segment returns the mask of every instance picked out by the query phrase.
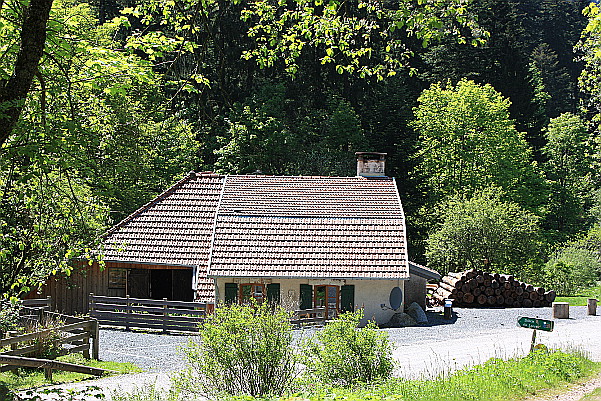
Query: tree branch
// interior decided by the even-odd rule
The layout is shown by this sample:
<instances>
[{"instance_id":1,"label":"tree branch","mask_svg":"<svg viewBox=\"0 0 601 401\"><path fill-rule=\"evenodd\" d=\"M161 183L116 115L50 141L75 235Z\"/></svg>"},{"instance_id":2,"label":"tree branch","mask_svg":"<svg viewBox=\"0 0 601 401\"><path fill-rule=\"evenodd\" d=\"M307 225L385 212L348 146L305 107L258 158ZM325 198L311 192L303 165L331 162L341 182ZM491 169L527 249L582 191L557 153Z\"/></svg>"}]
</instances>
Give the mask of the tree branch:
<instances>
[{"instance_id":1,"label":"tree branch","mask_svg":"<svg viewBox=\"0 0 601 401\"><path fill-rule=\"evenodd\" d=\"M38 70L38 65L43 53L46 39L46 26L53 0L31 0L27 13L22 24L20 49L15 62L12 76L4 85L0 86L0 146L6 142L18 120L22 110L33 79Z\"/></svg>"}]
</instances>

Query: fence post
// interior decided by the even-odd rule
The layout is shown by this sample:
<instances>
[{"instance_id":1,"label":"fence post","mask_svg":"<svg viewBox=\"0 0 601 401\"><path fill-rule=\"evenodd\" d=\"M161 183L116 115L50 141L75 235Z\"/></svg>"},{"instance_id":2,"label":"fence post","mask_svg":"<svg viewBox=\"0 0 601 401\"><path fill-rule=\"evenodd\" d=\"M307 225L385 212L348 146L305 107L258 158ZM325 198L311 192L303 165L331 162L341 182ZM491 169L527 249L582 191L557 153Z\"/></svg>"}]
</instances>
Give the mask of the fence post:
<instances>
[{"instance_id":1,"label":"fence post","mask_svg":"<svg viewBox=\"0 0 601 401\"><path fill-rule=\"evenodd\" d=\"M52 369L50 368L44 368L45 379L49 381L52 381Z\"/></svg>"},{"instance_id":2,"label":"fence post","mask_svg":"<svg viewBox=\"0 0 601 401\"><path fill-rule=\"evenodd\" d=\"M163 333L167 333L167 329L166 325L168 317L167 310L167 298L163 298L163 316L162 320L163 326Z\"/></svg>"},{"instance_id":3,"label":"fence post","mask_svg":"<svg viewBox=\"0 0 601 401\"><path fill-rule=\"evenodd\" d=\"M131 315L130 317L131 311L130 295L126 295L126 330L129 331L130 329L129 322L130 324Z\"/></svg>"},{"instance_id":4,"label":"fence post","mask_svg":"<svg viewBox=\"0 0 601 401\"><path fill-rule=\"evenodd\" d=\"M93 359L98 360L99 360L99 323L97 319L93 319L92 322L91 328L93 341L92 344L92 355Z\"/></svg>"},{"instance_id":5,"label":"fence post","mask_svg":"<svg viewBox=\"0 0 601 401\"><path fill-rule=\"evenodd\" d=\"M6 337L8 338L18 336L18 331L9 331L6 333ZM15 351L18 347L18 343L12 343L10 346L11 350Z\"/></svg>"},{"instance_id":6,"label":"fence post","mask_svg":"<svg viewBox=\"0 0 601 401\"><path fill-rule=\"evenodd\" d=\"M90 293L89 296L89 303L88 301L89 309L89 315L91 318L95 309L94 300L94 293Z\"/></svg>"}]
</instances>

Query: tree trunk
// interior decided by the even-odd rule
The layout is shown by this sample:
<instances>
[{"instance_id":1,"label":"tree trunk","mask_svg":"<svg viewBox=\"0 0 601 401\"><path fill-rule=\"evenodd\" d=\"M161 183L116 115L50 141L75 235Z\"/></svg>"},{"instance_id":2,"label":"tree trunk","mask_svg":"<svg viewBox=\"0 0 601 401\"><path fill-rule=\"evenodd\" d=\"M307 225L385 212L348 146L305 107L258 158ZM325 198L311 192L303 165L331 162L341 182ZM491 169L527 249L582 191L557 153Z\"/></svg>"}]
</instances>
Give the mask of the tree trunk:
<instances>
[{"instance_id":1,"label":"tree trunk","mask_svg":"<svg viewBox=\"0 0 601 401\"><path fill-rule=\"evenodd\" d=\"M12 75L8 80L0 84L0 146L6 142L18 120L25 103L26 98L31 86L32 81L38 70L38 64L43 54L46 38L46 27L53 0L31 0L27 9L21 30L21 39L19 51L15 63Z\"/></svg>"}]
</instances>

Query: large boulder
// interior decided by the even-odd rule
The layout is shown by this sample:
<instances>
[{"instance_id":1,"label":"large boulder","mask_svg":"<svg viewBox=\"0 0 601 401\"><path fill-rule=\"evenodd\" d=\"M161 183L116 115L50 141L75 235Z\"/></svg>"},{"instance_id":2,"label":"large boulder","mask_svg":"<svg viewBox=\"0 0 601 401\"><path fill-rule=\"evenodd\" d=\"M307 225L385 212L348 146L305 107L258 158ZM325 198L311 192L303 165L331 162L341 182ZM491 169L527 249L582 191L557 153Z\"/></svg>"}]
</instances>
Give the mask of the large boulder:
<instances>
[{"instance_id":1,"label":"large boulder","mask_svg":"<svg viewBox=\"0 0 601 401\"><path fill-rule=\"evenodd\" d=\"M405 327L416 326L417 324L416 320L406 313L402 312L398 312L393 315L389 321L380 327L387 328L398 328Z\"/></svg>"},{"instance_id":2,"label":"large boulder","mask_svg":"<svg viewBox=\"0 0 601 401\"><path fill-rule=\"evenodd\" d=\"M424 311L421 307L420 305L415 302L414 302L406 309L406 313L411 317L419 324L426 324L428 323L428 319Z\"/></svg>"}]
</instances>

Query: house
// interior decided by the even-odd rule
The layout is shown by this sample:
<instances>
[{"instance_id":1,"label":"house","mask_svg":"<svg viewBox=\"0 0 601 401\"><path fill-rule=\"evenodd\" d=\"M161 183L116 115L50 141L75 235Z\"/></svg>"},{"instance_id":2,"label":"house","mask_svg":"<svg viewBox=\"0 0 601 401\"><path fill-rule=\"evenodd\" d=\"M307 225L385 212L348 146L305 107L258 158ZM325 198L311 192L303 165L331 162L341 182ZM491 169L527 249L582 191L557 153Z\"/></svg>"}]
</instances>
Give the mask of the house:
<instances>
[{"instance_id":1,"label":"house","mask_svg":"<svg viewBox=\"0 0 601 401\"><path fill-rule=\"evenodd\" d=\"M434 278L436 272L408 262L405 219L395 180L384 175L385 154L358 152L357 177L282 176L250 175L227 176L210 173L191 173L108 231L103 242L104 270L96 264L70 279L68 284L61 279L51 280L43 291L58 301L60 308L70 312L87 310L87 293L143 298L229 302L243 302L251 297L275 301L294 309L325 307L329 314L363 307L366 317L383 324L393 313L388 307L391 290L396 287L417 289L417 298L425 298L425 279ZM73 296L67 296L66 285L70 285ZM414 295L404 295L408 301Z\"/></svg>"}]
</instances>

